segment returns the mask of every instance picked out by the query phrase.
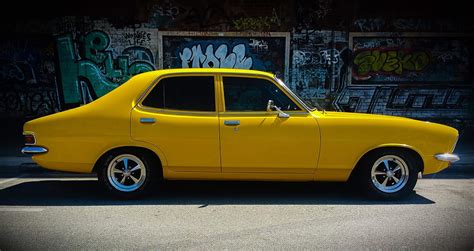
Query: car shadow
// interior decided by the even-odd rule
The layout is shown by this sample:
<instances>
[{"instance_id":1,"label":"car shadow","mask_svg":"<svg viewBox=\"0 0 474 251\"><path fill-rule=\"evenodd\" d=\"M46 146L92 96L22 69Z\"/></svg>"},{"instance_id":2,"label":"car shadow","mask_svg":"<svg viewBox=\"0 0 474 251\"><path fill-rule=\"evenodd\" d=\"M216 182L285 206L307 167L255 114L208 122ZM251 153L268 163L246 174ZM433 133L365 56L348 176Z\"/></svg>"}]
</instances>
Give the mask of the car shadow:
<instances>
[{"instance_id":1,"label":"car shadow","mask_svg":"<svg viewBox=\"0 0 474 251\"><path fill-rule=\"evenodd\" d=\"M381 205L406 204L431 204L435 202L414 192L405 198L394 201L368 199L352 189L347 183L319 183L307 182L303 183L287 182L231 182L201 181L169 181L165 182L147 196L141 199L125 200L116 199L104 192L96 180L48 180L25 182L0 190L0 206L10 205L21 206L77 206L100 205L196 205L201 208L210 205L372 205L377 204Z\"/></svg>"}]
</instances>

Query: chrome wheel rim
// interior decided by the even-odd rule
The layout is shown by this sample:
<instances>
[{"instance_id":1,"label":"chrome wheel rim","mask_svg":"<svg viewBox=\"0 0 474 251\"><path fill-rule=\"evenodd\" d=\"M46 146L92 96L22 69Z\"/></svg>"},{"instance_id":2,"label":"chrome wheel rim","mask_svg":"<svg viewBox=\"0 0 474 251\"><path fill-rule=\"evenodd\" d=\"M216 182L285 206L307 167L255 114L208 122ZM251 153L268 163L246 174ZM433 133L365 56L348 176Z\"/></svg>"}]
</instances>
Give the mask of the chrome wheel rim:
<instances>
[{"instance_id":1,"label":"chrome wheel rim","mask_svg":"<svg viewBox=\"0 0 474 251\"><path fill-rule=\"evenodd\" d=\"M405 186L408 181L409 174L409 170L407 165L405 161L401 158L397 156L393 155L385 155L377 160L372 167L371 172L371 179L374 186L379 190L386 193L394 193L400 190Z\"/></svg>"},{"instance_id":2,"label":"chrome wheel rim","mask_svg":"<svg viewBox=\"0 0 474 251\"><path fill-rule=\"evenodd\" d=\"M116 157L112 160L108 166L107 171L108 180L113 187L118 190L124 192L131 192L136 190L142 186L145 180L146 176L146 168L143 162L137 157L133 155L128 154L124 154Z\"/></svg>"}]
</instances>

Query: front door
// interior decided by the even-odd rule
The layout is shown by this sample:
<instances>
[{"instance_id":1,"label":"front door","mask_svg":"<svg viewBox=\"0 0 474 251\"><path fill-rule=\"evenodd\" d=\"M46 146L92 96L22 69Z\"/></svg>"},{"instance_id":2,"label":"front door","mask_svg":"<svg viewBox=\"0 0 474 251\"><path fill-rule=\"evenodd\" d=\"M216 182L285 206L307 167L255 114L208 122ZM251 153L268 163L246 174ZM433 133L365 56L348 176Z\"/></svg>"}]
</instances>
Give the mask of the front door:
<instances>
[{"instance_id":1,"label":"front door","mask_svg":"<svg viewBox=\"0 0 474 251\"><path fill-rule=\"evenodd\" d=\"M222 86L224 109L219 115L219 123L221 142L221 153L222 171L232 173L252 172L261 173L313 173L316 168L318 159L320 139L318 124L315 118L288 96L286 92L271 79L256 77L239 77L225 74L222 78ZM279 107L286 113L291 116L287 118L281 118L277 116L277 112L267 112L268 100L273 100L275 105Z\"/></svg>"},{"instance_id":2,"label":"front door","mask_svg":"<svg viewBox=\"0 0 474 251\"><path fill-rule=\"evenodd\" d=\"M221 172L220 159L219 134L218 118L216 110L216 85L214 76L200 76L171 76L161 79L146 96L142 102L133 109L131 117L131 133L133 139L150 143L158 147L165 155L168 165L168 170L179 172L187 171L198 172Z\"/></svg>"}]
</instances>

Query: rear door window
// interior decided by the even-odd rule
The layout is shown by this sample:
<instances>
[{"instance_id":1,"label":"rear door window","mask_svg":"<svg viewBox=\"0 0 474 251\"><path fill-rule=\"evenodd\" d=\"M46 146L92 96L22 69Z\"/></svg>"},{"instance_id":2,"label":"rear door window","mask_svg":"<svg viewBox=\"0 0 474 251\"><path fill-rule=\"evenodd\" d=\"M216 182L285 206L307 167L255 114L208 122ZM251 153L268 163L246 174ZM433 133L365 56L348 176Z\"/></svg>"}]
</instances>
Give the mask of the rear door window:
<instances>
[{"instance_id":1,"label":"rear door window","mask_svg":"<svg viewBox=\"0 0 474 251\"><path fill-rule=\"evenodd\" d=\"M215 101L214 76L186 76L184 77L171 77L160 80L150 93L147 96L141 104L145 106L155 108L189 111L199 111L210 112L215 111Z\"/></svg>"}]
</instances>

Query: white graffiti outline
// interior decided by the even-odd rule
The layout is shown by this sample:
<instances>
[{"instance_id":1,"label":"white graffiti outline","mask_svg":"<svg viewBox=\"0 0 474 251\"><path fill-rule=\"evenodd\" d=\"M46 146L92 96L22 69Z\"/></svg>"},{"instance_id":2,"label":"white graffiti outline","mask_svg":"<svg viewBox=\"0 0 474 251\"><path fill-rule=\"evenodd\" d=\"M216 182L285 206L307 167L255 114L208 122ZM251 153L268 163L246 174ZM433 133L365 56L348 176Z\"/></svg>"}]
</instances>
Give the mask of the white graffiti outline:
<instances>
[{"instance_id":1,"label":"white graffiti outline","mask_svg":"<svg viewBox=\"0 0 474 251\"><path fill-rule=\"evenodd\" d=\"M209 44L206 49L204 54L200 44L192 46L190 50L190 48L184 48L179 54L181 61L182 68L230 68L249 69L253 66L253 61L251 57L246 57L246 49L244 44L240 44L236 45L232 48L232 52L228 53L228 48L227 44L221 44L214 52L214 48L212 44Z\"/></svg>"}]
</instances>

